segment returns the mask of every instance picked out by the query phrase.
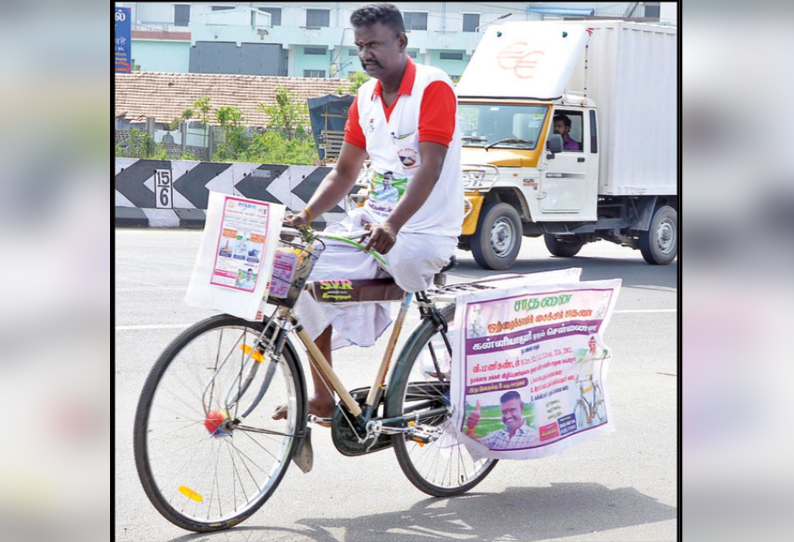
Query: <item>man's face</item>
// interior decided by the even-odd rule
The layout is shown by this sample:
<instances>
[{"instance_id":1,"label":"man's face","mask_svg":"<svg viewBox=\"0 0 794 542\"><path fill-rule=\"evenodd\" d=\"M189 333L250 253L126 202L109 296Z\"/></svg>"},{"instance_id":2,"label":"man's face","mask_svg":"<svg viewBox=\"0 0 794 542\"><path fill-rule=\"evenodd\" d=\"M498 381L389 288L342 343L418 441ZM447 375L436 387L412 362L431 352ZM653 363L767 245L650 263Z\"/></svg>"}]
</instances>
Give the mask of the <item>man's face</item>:
<instances>
[{"instance_id":1,"label":"man's face","mask_svg":"<svg viewBox=\"0 0 794 542\"><path fill-rule=\"evenodd\" d=\"M252 277L252 272L253 271L249 270L247 272L247 279L251 279Z\"/></svg>"},{"instance_id":2,"label":"man's face","mask_svg":"<svg viewBox=\"0 0 794 542\"><path fill-rule=\"evenodd\" d=\"M369 26L363 26L355 29L354 34L355 43L359 51L359 58L366 73L372 77L379 79L388 78L399 75L403 67L402 54L407 44L407 39L404 34L397 35L396 31L391 28L380 23Z\"/></svg>"},{"instance_id":3,"label":"man's face","mask_svg":"<svg viewBox=\"0 0 794 542\"><path fill-rule=\"evenodd\" d=\"M391 177L386 176L388 177L384 177L383 182L384 187L386 188L390 187L392 181L391 178Z\"/></svg>"},{"instance_id":4,"label":"man's face","mask_svg":"<svg viewBox=\"0 0 794 542\"><path fill-rule=\"evenodd\" d=\"M523 407L521 401L518 399L511 399L501 404L502 414L502 420L508 430L513 431L517 430L523 423L522 413Z\"/></svg>"},{"instance_id":5,"label":"man's face","mask_svg":"<svg viewBox=\"0 0 794 542\"><path fill-rule=\"evenodd\" d=\"M565 126L564 122L560 120L554 122L554 133L561 135L564 139L567 136L570 130L570 127Z\"/></svg>"}]
</instances>

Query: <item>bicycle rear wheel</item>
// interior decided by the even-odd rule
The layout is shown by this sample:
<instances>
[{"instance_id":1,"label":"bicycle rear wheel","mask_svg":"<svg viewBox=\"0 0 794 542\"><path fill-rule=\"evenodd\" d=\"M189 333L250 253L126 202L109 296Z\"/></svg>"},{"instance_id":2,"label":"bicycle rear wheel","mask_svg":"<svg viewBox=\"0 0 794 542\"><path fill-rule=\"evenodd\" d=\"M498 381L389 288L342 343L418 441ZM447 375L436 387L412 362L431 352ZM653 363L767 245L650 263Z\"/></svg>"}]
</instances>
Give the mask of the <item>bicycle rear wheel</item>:
<instances>
[{"instance_id":1,"label":"bicycle rear wheel","mask_svg":"<svg viewBox=\"0 0 794 542\"><path fill-rule=\"evenodd\" d=\"M400 354L386 400L386 417L395 417L410 414L420 416L421 424L442 430L438 439L423 445L402 435L392 436L396 455L401 468L409 480L420 490L432 496L445 497L462 494L474 487L484 479L496 465L497 459L474 459L459 439L449 420L451 413L441 416L422 418L422 411L450 406L450 381L451 373L448 352L440 334L436 332L430 320L424 320L408 340ZM452 330L455 305L450 303L440 310ZM441 372L437 370L430 354L430 348L435 353Z\"/></svg>"},{"instance_id":2,"label":"bicycle rear wheel","mask_svg":"<svg viewBox=\"0 0 794 542\"><path fill-rule=\"evenodd\" d=\"M271 360L257 353L258 340L264 325L221 314L203 321L184 331L163 352L147 378L138 405L134 427L134 448L137 471L148 498L164 517L181 528L201 532L226 529L246 519L260 508L273 492L282 478L295 451L304 416L304 390L299 365L291 346L285 346L279 360ZM279 404L289 405L286 419L275 421L270 418ZM254 405L268 380L266 391L254 410L240 421L241 415ZM252 378L246 387L246 377Z\"/></svg>"}]
</instances>

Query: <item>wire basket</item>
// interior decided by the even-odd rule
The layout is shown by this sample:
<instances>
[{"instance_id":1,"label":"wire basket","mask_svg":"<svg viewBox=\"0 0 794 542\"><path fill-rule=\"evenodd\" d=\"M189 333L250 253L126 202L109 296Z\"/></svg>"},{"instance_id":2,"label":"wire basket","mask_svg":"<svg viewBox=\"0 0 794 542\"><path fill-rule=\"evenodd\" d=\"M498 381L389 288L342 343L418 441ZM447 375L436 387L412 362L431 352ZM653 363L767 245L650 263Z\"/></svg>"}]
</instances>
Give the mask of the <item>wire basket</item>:
<instances>
[{"instance_id":1,"label":"wire basket","mask_svg":"<svg viewBox=\"0 0 794 542\"><path fill-rule=\"evenodd\" d=\"M315 263L320 256L325 246L320 242L316 244L307 243L301 238L282 232L274 259L267 301L268 303L289 308L293 308L301 292L304 288L308 277Z\"/></svg>"}]
</instances>

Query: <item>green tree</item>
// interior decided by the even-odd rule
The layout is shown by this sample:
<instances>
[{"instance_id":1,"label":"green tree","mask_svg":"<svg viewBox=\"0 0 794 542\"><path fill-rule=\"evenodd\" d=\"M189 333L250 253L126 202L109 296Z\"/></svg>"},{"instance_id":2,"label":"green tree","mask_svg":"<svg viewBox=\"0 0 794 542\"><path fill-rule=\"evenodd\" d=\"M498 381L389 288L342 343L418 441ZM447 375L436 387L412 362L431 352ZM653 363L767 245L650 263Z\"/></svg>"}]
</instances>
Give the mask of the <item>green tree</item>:
<instances>
[{"instance_id":1,"label":"green tree","mask_svg":"<svg viewBox=\"0 0 794 542\"><path fill-rule=\"evenodd\" d=\"M245 155L248 144L245 134L245 127L241 125L244 120L242 112L239 108L228 106L221 106L216 109L215 116L217 121L225 135L224 142L219 145L217 151L213 157L214 161L222 161L233 160Z\"/></svg>"},{"instance_id":2,"label":"green tree","mask_svg":"<svg viewBox=\"0 0 794 542\"><path fill-rule=\"evenodd\" d=\"M363 71L357 71L347 76L346 83L341 84L335 91L336 94L345 94L355 95L360 87L371 78Z\"/></svg>"},{"instance_id":3,"label":"green tree","mask_svg":"<svg viewBox=\"0 0 794 542\"><path fill-rule=\"evenodd\" d=\"M250 162L297 165L314 165L319 159L313 139L307 138L288 140L282 134L275 132L266 132L261 134L255 134L246 154L246 160Z\"/></svg>"},{"instance_id":4,"label":"green tree","mask_svg":"<svg viewBox=\"0 0 794 542\"><path fill-rule=\"evenodd\" d=\"M292 140L298 137L307 137L308 131L305 127L305 123L308 118L308 105L305 103L296 103L295 94L290 90L283 87L276 87L275 92L276 104L271 106L266 106L262 101L258 105L258 109L268 115L269 119L269 123L268 127L277 131L284 135L287 140Z\"/></svg>"},{"instance_id":5,"label":"green tree","mask_svg":"<svg viewBox=\"0 0 794 542\"><path fill-rule=\"evenodd\" d=\"M177 117L170 123L169 128L170 132L178 129L181 122L186 121L193 117L194 111L191 109L185 109L179 117Z\"/></svg>"},{"instance_id":6,"label":"green tree","mask_svg":"<svg viewBox=\"0 0 794 542\"><path fill-rule=\"evenodd\" d=\"M212 107L210 103L210 98L202 95L194 104L193 106L200 114L201 121L204 126L204 148L207 149L207 139L208 123Z\"/></svg>"}]
</instances>

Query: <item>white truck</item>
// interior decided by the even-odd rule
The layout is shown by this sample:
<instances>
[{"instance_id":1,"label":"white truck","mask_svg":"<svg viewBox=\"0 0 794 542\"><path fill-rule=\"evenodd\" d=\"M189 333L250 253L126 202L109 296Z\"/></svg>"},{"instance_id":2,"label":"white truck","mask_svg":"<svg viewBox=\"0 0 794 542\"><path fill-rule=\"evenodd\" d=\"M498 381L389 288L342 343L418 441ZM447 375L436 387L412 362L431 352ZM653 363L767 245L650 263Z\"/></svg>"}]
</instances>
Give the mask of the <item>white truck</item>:
<instances>
[{"instance_id":1,"label":"white truck","mask_svg":"<svg viewBox=\"0 0 794 542\"><path fill-rule=\"evenodd\" d=\"M467 211L459 247L471 251L478 265L489 270L510 268L519 251L522 236L544 236L547 248L554 256L573 257L586 242L604 239L640 250L648 264L669 264L678 252L677 140L677 32L674 27L603 20L567 22L514 22L488 28L458 84L458 115L463 141L463 171Z\"/></svg>"}]
</instances>

